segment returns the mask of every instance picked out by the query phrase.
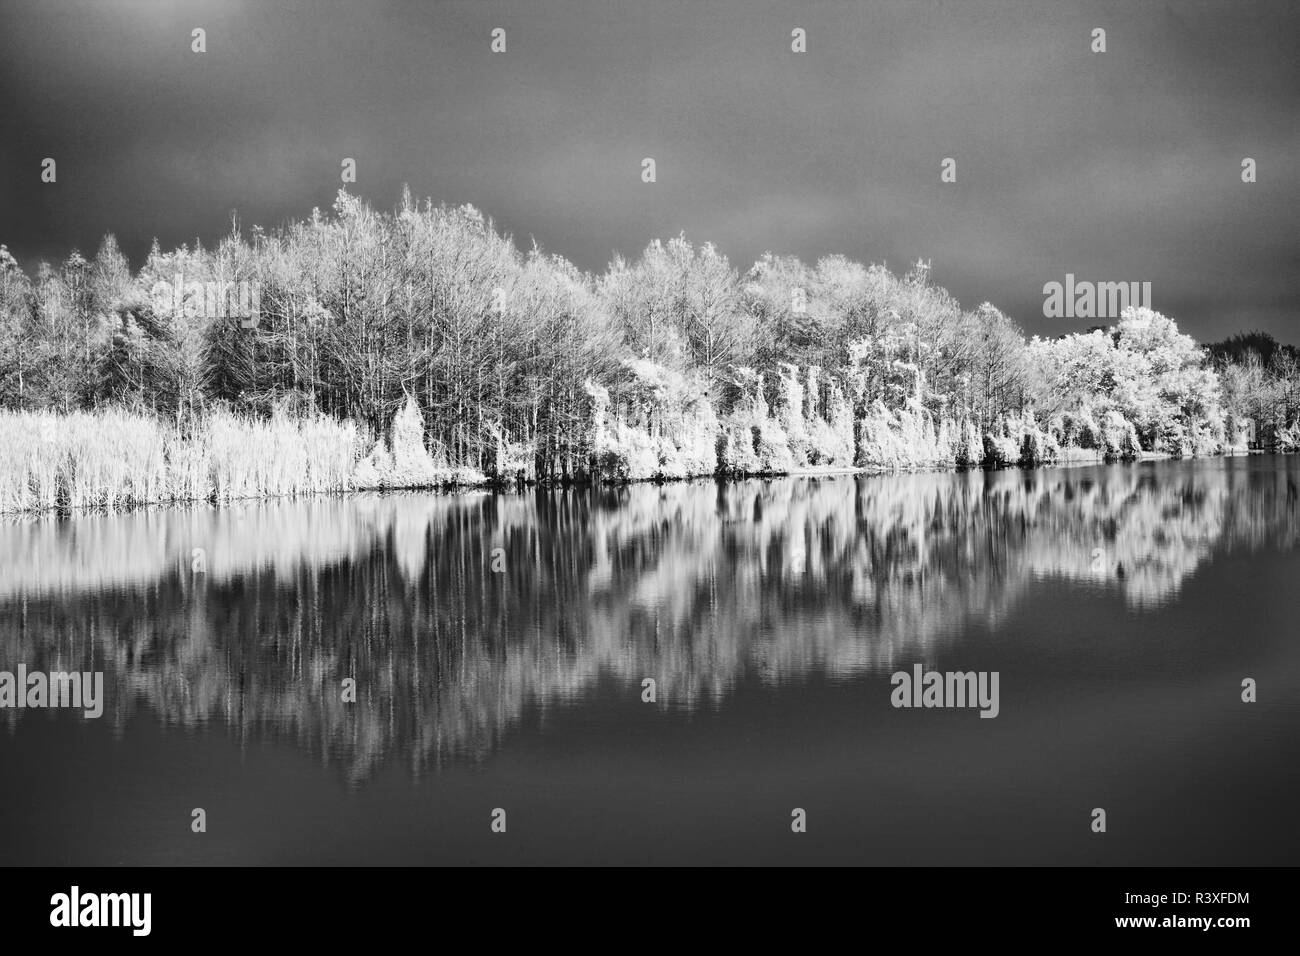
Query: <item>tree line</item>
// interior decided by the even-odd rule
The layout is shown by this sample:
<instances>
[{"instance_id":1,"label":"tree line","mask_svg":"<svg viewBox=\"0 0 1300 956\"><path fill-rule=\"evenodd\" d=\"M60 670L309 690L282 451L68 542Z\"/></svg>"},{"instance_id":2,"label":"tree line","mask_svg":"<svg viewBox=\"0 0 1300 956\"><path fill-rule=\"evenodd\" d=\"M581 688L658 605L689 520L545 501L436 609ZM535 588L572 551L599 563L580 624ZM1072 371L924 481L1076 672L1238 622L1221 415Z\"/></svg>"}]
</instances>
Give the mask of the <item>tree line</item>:
<instances>
[{"instance_id":1,"label":"tree line","mask_svg":"<svg viewBox=\"0 0 1300 956\"><path fill-rule=\"evenodd\" d=\"M215 410L256 416L322 414L355 421L380 437L402 408L415 408L429 455L450 467L544 479L580 476L602 458L625 477L647 477L714 470L761 472L815 464L990 463L1019 457L1021 443L1122 453L1210 454L1252 441L1264 447L1292 448L1300 431L1296 351L1257 333L1203 348L1158 312L1130 308L1114 327L1049 339L1031 338L991 303L966 310L917 263L901 275L832 255L811 264L768 253L742 274L711 243L654 240L634 261L616 257L602 274L588 274L559 256L517 246L477 209L415 200L407 190L392 212L380 212L342 190L331 209L271 231L233 227L214 247L153 248L134 272L110 234L90 260L75 252L57 266L42 262L29 277L0 246L0 405L12 410L69 413L110 407L156 416L184 432ZM257 290L250 319L214 314L206 290L242 284ZM160 297L158 289L180 288L180 297Z\"/></svg>"}]
</instances>

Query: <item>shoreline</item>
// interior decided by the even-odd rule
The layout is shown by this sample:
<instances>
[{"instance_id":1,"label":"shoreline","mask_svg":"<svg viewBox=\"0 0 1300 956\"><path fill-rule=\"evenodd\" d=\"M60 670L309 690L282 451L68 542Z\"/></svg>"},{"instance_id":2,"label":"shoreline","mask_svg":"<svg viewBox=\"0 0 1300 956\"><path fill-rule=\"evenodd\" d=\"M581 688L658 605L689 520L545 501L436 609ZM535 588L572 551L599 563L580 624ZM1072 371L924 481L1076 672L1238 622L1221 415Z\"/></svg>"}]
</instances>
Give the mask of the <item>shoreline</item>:
<instances>
[{"instance_id":1,"label":"shoreline","mask_svg":"<svg viewBox=\"0 0 1300 956\"><path fill-rule=\"evenodd\" d=\"M485 478L481 481L397 485L386 487L366 487L235 497L178 498L121 505L58 506L0 512L0 522L34 518L69 518L94 515L117 515L160 508L205 506L212 510L225 510L244 504L279 501L407 494L429 494L443 496L500 495L520 494L528 490L611 489L652 484L661 485L711 481L717 484L736 484L749 481L770 481L789 478L874 477L892 475L932 474L944 472L986 472L1029 471L1097 465L1131 465L1162 461L1209 461L1215 459L1297 454L1290 452L1249 449L1200 456L1176 457L1164 452L1142 452L1138 458L1108 460L1102 455L1073 455L1055 462L1030 465L968 466L940 463L906 467L854 466L808 466L787 471L737 475L709 474L612 480L561 480L520 482Z\"/></svg>"}]
</instances>

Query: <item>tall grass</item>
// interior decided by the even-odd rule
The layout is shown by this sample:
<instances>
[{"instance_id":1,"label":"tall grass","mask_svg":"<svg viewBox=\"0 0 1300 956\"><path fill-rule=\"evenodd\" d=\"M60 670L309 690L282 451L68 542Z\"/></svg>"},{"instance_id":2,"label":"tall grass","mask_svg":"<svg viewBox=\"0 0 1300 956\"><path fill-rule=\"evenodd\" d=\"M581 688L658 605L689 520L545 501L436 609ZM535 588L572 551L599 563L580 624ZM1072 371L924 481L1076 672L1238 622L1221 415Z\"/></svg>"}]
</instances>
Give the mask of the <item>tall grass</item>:
<instances>
[{"instance_id":1,"label":"tall grass","mask_svg":"<svg viewBox=\"0 0 1300 956\"><path fill-rule=\"evenodd\" d=\"M256 419L218 411L199 421L187 435L152 417L115 409L61 415L49 412L0 412L0 513L61 509L112 508L171 501L224 500L349 490L352 471L365 443L355 424L325 417Z\"/></svg>"}]
</instances>

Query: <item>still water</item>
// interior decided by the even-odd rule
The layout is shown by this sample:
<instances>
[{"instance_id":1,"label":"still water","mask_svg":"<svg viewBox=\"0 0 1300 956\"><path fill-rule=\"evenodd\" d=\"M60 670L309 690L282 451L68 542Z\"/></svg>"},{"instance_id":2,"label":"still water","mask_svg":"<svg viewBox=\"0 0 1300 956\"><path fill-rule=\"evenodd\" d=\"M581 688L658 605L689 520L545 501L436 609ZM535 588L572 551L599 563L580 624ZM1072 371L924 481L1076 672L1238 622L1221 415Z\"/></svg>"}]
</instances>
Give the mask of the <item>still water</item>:
<instances>
[{"instance_id":1,"label":"still water","mask_svg":"<svg viewBox=\"0 0 1300 956\"><path fill-rule=\"evenodd\" d=\"M1261 457L1034 470L685 484L502 495L376 495L12 520L0 525L0 670L103 671L105 712L96 720L70 710L0 709L0 864L830 863L903 864L1295 864L1300 861L1300 458ZM998 671L1000 712L891 707L891 674L918 665L942 671ZM1106 809L1107 832L1092 833L1093 808ZM1243 679L1256 680L1258 702L1242 702ZM791 832L793 809L806 811L806 833ZM207 832L192 832L194 809L205 810ZM505 811L506 833L491 831L496 808ZM346 678L356 680L356 703L343 700Z\"/></svg>"}]
</instances>

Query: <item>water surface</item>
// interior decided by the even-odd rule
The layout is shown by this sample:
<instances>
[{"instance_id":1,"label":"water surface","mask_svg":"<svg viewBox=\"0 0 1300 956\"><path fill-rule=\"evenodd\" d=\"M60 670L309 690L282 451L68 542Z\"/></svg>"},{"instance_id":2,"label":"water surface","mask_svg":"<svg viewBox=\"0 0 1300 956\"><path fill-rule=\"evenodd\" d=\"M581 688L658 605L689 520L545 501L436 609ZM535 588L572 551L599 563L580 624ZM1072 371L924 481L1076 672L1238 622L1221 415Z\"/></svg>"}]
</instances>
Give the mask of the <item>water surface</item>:
<instances>
[{"instance_id":1,"label":"water surface","mask_svg":"<svg viewBox=\"0 0 1300 956\"><path fill-rule=\"evenodd\" d=\"M1300 860L1300 707L1298 458L1262 457L1013 471L684 484L502 495L377 495L15 520L0 525L0 670L103 670L107 704L98 721L67 711L0 710L0 862L64 864L467 863L1294 864ZM928 669L1000 672L1000 714L891 708L890 673L921 663ZM1108 833L1090 832L1092 808L1107 809ZM1259 703L1241 702L1242 678L1258 681ZM490 832L492 809L506 809L507 833ZM790 832L794 807L807 810L807 833ZM194 807L207 811L207 833L190 832ZM356 679L357 703L343 702L343 679ZM644 679L656 681L657 702L642 702Z\"/></svg>"}]
</instances>

